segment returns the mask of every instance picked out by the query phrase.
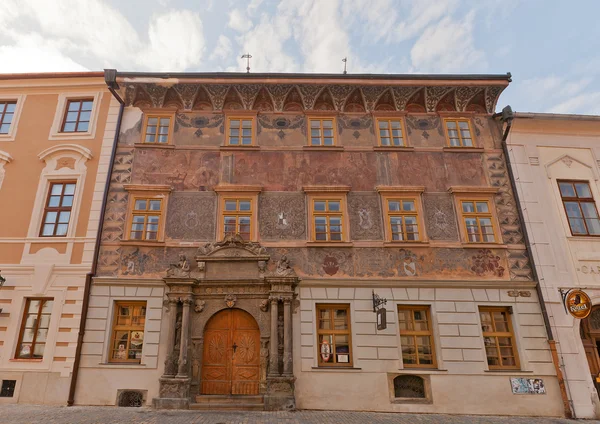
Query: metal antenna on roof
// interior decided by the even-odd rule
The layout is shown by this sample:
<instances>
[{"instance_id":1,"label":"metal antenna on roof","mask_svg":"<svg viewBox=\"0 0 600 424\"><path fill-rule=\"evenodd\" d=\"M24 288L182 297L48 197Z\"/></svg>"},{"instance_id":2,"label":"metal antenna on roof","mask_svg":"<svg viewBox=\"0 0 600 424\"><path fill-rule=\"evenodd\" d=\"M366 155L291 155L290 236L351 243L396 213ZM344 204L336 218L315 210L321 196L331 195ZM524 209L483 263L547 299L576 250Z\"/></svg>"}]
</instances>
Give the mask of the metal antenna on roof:
<instances>
[{"instance_id":1,"label":"metal antenna on roof","mask_svg":"<svg viewBox=\"0 0 600 424\"><path fill-rule=\"evenodd\" d=\"M344 62L344 69L343 74L347 74L346 66L347 62L347 57L346 57L342 59L342 62Z\"/></svg>"},{"instance_id":2,"label":"metal antenna on roof","mask_svg":"<svg viewBox=\"0 0 600 424\"><path fill-rule=\"evenodd\" d=\"M251 57L252 59L252 55L251 55L248 53L241 56L242 59L247 59L247 66L246 68L248 74L250 72L250 68L249 63Z\"/></svg>"}]
</instances>

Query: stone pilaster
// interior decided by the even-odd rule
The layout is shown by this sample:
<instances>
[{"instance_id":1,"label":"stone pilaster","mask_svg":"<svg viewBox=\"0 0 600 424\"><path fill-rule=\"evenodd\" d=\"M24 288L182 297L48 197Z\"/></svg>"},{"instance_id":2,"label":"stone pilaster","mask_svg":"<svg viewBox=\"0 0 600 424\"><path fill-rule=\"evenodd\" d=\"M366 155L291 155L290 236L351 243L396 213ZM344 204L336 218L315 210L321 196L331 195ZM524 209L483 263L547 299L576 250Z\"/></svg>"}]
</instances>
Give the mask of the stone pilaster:
<instances>
[{"instance_id":1,"label":"stone pilaster","mask_svg":"<svg viewBox=\"0 0 600 424\"><path fill-rule=\"evenodd\" d=\"M278 297L272 296L269 299L271 303L271 331L270 338L271 336L270 345L269 376L279 376L278 363L278 330L277 326L278 318L278 305L279 301Z\"/></svg>"},{"instance_id":2,"label":"stone pilaster","mask_svg":"<svg viewBox=\"0 0 600 424\"><path fill-rule=\"evenodd\" d=\"M283 299L284 309L284 342L283 365L283 375L293 375L292 345L292 330L291 309L291 305L292 297L286 297Z\"/></svg>"},{"instance_id":3,"label":"stone pilaster","mask_svg":"<svg viewBox=\"0 0 600 424\"><path fill-rule=\"evenodd\" d=\"M182 378L188 377L188 350L190 319L190 308L193 302L192 298L185 298L181 300L183 304L182 313L182 322L180 342L178 369L177 377Z\"/></svg>"}]
</instances>

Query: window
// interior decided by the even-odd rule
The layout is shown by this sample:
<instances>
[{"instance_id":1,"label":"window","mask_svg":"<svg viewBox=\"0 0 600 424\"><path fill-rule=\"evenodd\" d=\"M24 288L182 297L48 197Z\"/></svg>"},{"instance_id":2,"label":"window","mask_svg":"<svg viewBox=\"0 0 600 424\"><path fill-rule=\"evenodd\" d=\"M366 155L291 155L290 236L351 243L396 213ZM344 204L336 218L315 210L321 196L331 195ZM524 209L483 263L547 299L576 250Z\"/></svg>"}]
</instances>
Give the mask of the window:
<instances>
[{"instance_id":1,"label":"window","mask_svg":"<svg viewBox=\"0 0 600 424\"><path fill-rule=\"evenodd\" d=\"M16 380L2 380L2 384L0 390L0 397L13 397L16 385Z\"/></svg>"},{"instance_id":2,"label":"window","mask_svg":"<svg viewBox=\"0 0 600 424\"><path fill-rule=\"evenodd\" d=\"M61 130L61 132L71 133L72 132L87 132L89 128L89 124L91 119L91 115L93 104L93 99L88 99L68 100Z\"/></svg>"},{"instance_id":3,"label":"window","mask_svg":"<svg viewBox=\"0 0 600 424\"><path fill-rule=\"evenodd\" d=\"M70 220L74 197L76 183L71 181L69 182L54 182L50 184L50 188L44 212L40 236L45 237L66 236Z\"/></svg>"},{"instance_id":4,"label":"window","mask_svg":"<svg viewBox=\"0 0 600 424\"><path fill-rule=\"evenodd\" d=\"M490 369L519 369L519 362L515 343L515 339L511 321L509 308L503 307L480 307L479 310L484 341L488 365Z\"/></svg>"},{"instance_id":5,"label":"window","mask_svg":"<svg viewBox=\"0 0 600 424\"><path fill-rule=\"evenodd\" d=\"M597 209L588 183L581 181L558 181L562 200L569 223L572 235L600 235L600 222Z\"/></svg>"},{"instance_id":6,"label":"window","mask_svg":"<svg viewBox=\"0 0 600 424\"><path fill-rule=\"evenodd\" d=\"M128 362L139 363L141 362L144 337L144 331L146 311L146 302L116 302L113 324L111 348L109 362Z\"/></svg>"},{"instance_id":7,"label":"window","mask_svg":"<svg viewBox=\"0 0 600 424\"><path fill-rule=\"evenodd\" d=\"M155 241L159 240L159 230L160 230L163 205L163 199L148 197L134 197L133 208L131 216L130 232L129 237L132 240L136 240Z\"/></svg>"},{"instance_id":8,"label":"window","mask_svg":"<svg viewBox=\"0 0 600 424\"><path fill-rule=\"evenodd\" d=\"M171 128L172 118L168 116L148 115L147 118L144 133L144 143L168 144L169 138L172 129Z\"/></svg>"},{"instance_id":9,"label":"window","mask_svg":"<svg viewBox=\"0 0 600 424\"><path fill-rule=\"evenodd\" d=\"M428 306L398 306L399 325L403 363L405 368L420 367L434 368L436 364L434 349L434 345L430 315L430 311Z\"/></svg>"},{"instance_id":10,"label":"window","mask_svg":"<svg viewBox=\"0 0 600 424\"><path fill-rule=\"evenodd\" d=\"M309 119L311 143L309 144L312 146L335 146L335 137L334 133L335 125L335 118L312 118Z\"/></svg>"},{"instance_id":11,"label":"window","mask_svg":"<svg viewBox=\"0 0 600 424\"><path fill-rule=\"evenodd\" d=\"M318 362L319 366L352 366L350 319L350 314L349 305L340 304L330 305L321 305L317 304L317 316Z\"/></svg>"},{"instance_id":12,"label":"window","mask_svg":"<svg viewBox=\"0 0 600 424\"><path fill-rule=\"evenodd\" d=\"M471 129L469 120L465 119L445 119L445 124L447 133L448 141L450 147L474 147Z\"/></svg>"},{"instance_id":13,"label":"window","mask_svg":"<svg viewBox=\"0 0 600 424\"><path fill-rule=\"evenodd\" d=\"M344 230L342 206L342 199L312 199L313 231L313 239L316 241L344 241Z\"/></svg>"},{"instance_id":14,"label":"window","mask_svg":"<svg viewBox=\"0 0 600 424\"><path fill-rule=\"evenodd\" d=\"M253 212L252 203L252 199L223 198L223 236L239 234L244 240L249 241L252 236L252 218Z\"/></svg>"},{"instance_id":15,"label":"window","mask_svg":"<svg viewBox=\"0 0 600 424\"><path fill-rule=\"evenodd\" d=\"M391 241L420 241L418 220L417 201L415 198L394 198L385 198L387 213L387 223Z\"/></svg>"},{"instance_id":16,"label":"window","mask_svg":"<svg viewBox=\"0 0 600 424\"><path fill-rule=\"evenodd\" d=\"M405 147L403 122L398 119L382 119L377 119L379 142L381 146Z\"/></svg>"},{"instance_id":17,"label":"window","mask_svg":"<svg viewBox=\"0 0 600 424\"><path fill-rule=\"evenodd\" d=\"M47 338L53 304L53 298L29 298L26 302L24 315L18 343L15 358L20 359L42 359Z\"/></svg>"},{"instance_id":18,"label":"window","mask_svg":"<svg viewBox=\"0 0 600 424\"><path fill-rule=\"evenodd\" d=\"M0 134L9 134L9 130L14 117L17 101L0 101Z\"/></svg>"},{"instance_id":19,"label":"window","mask_svg":"<svg viewBox=\"0 0 600 424\"><path fill-rule=\"evenodd\" d=\"M234 146L249 146L253 145L253 140L254 136L253 131L253 117L232 117L228 118L227 141L227 145Z\"/></svg>"},{"instance_id":20,"label":"window","mask_svg":"<svg viewBox=\"0 0 600 424\"><path fill-rule=\"evenodd\" d=\"M490 209L489 200L460 200L463 221L467 239L468 242L476 243L487 242L496 242L493 220L493 216Z\"/></svg>"}]
</instances>

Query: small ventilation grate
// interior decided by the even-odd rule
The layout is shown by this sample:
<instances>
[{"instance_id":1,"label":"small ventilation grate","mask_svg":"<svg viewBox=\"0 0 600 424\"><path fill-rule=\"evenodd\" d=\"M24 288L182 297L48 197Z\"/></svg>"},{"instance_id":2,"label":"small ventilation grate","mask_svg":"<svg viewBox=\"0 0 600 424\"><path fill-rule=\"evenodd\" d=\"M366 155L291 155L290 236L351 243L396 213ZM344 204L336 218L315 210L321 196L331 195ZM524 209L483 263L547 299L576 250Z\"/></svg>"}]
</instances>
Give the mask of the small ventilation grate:
<instances>
[{"instance_id":1,"label":"small ventilation grate","mask_svg":"<svg viewBox=\"0 0 600 424\"><path fill-rule=\"evenodd\" d=\"M143 403L143 393L138 391L127 390L120 393L118 404L119 407L141 407Z\"/></svg>"},{"instance_id":2,"label":"small ventilation grate","mask_svg":"<svg viewBox=\"0 0 600 424\"><path fill-rule=\"evenodd\" d=\"M2 380L2 383L0 391L0 397L13 397L16 385L16 380Z\"/></svg>"},{"instance_id":3,"label":"small ventilation grate","mask_svg":"<svg viewBox=\"0 0 600 424\"><path fill-rule=\"evenodd\" d=\"M394 389L395 397L400 398L426 398L424 380L420 376L405 375L394 377Z\"/></svg>"}]
</instances>

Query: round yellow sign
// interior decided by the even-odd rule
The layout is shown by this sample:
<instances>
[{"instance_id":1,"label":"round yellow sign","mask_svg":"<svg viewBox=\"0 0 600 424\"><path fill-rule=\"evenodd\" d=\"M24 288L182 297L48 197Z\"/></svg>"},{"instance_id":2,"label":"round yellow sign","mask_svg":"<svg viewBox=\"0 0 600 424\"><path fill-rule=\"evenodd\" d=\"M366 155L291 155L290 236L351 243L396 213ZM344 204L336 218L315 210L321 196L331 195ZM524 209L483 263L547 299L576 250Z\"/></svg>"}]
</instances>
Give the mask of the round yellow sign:
<instances>
[{"instance_id":1,"label":"round yellow sign","mask_svg":"<svg viewBox=\"0 0 600 424\"><path fill-rule=\"evenodd\" d=\"M583 319L587 317L591 312L592 307L592 303L590 297L586 293L581 290L577 289L573 289L566 294L565 301L565 306L568 312L574 317L578 319Z\"/></svg>"}]
</instances>

